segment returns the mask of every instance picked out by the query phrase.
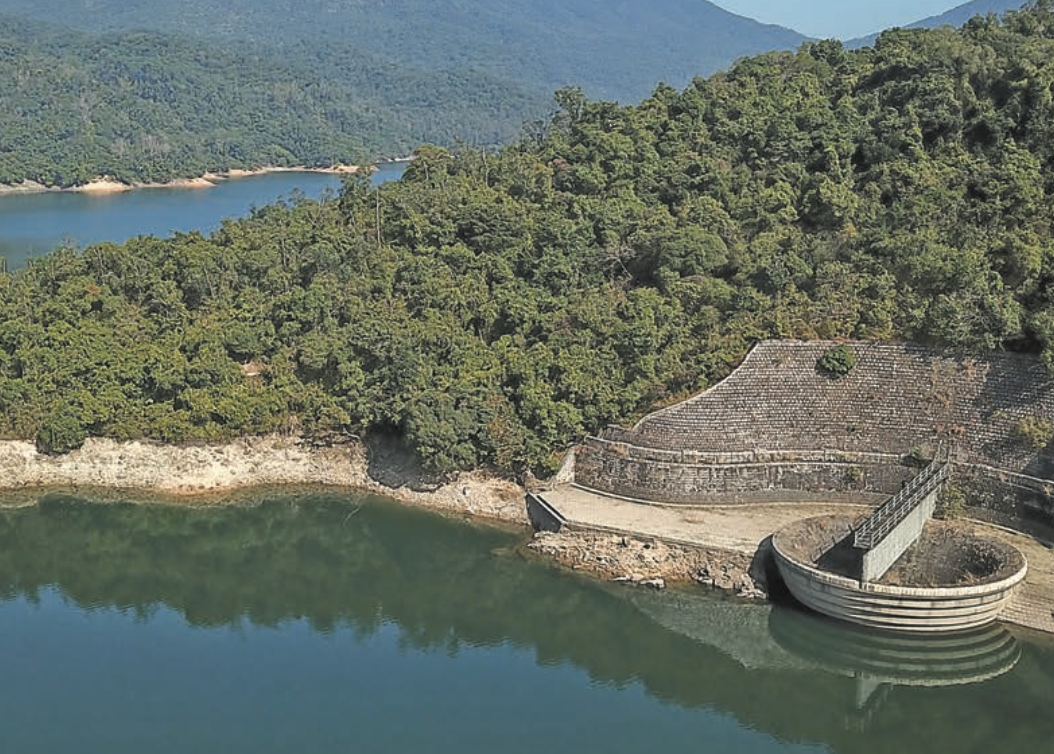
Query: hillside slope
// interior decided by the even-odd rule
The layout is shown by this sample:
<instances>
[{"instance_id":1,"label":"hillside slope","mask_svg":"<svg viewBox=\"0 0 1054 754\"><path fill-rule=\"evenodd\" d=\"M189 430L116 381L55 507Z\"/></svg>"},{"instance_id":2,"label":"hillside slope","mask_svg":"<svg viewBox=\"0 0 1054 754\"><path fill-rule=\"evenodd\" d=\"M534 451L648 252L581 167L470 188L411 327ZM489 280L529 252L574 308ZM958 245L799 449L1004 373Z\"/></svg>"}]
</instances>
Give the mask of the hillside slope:
<instances>
[{"instance_id":1,"label":"hillside slope","mask_svg":"<svg viewBox=\"0 0 1054 754\"><path fill-rule=\"evenodd\" d=\"M469 76L484 71L505 81L521 81L528 89L547 95L563 85L580 85L589 96L635 102L648 95L660 80L681 87L696 75L707 75L743 56L776 49L792 49L805 39L794 31L762 24L727 12L704 0L654 0L648 3L617 0L433 0L425 4L415 0L306 0L294 4L277 0L185 0L179 3L157 0L0 0L0 10L39 20L61 19L64 24L87 31L122 31L146 29L212 39L246 40L258 45L262 55L300 53L306 43L323 61L355 51L385 60L396 75L401 67Z\"/></svg>"},{"instance_id":2,"label":"hillside slope","mask_svg":"<svg viewBox=\"0 0 1054 754\"><path fill-rule=\"evenodd\" d=\"M1026 4L1025 0L971 0L971 1L955 7L942 14L932 16L910 23L904 28L939 28L943 26L960 27L974 16L991 14L1000 15L1008 11L1019 10ZM847 41L847 46L858 47L873 44L881 32L877 32L866 36Z\"/></svg>"},{"instance_id":3,"label":"hillside slope","mask_svg":"<svg viewBox=\"0 0 1054 754\"><path fill-rule=\"evenodd\" d=\"M960 27L973 16L992 14L1000 15L1008 11L1021 9L1025 4L1024 0L974 0L957 6L942 14L931 16L908 25L908 28L938 28L942 26Z\"/></svg>"},{"instance_id":4,"label":"hillside slope","mask_svg":"<svg viewBox=\"0 0 1054 754\"><path fill-rule=\"evenodd\" d=\"M581 85L591 96L637 102L664 80L681 86L746 54L797 46L801 35L732 15L703 0L662 0L648 4L594 0L485 0L345 2L314 0L293 4L271 0L188 0L179 4L154 0L51 0L47 2L0 0L0 73L6 107L0 110L0 183L36 182L67 187L104 174L129 182L165 180L235 167L352 162L407 152L422 143L492 145L515 141L524 123L543 120L551 110L553 90L569 84Z\"/></svg>"},{"instance_id":5,"label":"hillside slope","mask_svg":"<svg viewBox=\"0 0 1054 754\"><path fill-rule=\"evenodd\" d=\"M0 112L0 184L18 184L25 180L60 186L82 184L102 174L130 183L158 181L263 165L330 165L334 163L358 163L382 155L404 154L422 142L493 144L516 136L526 113L544 113L550 98L484 72L462 75L402 67L396 70L366 53L320 61L309 54L259 56L249 45L222 45L155 32L86 33L0 16L0 80L3 84Z\"/></svg>"}]
</instances>

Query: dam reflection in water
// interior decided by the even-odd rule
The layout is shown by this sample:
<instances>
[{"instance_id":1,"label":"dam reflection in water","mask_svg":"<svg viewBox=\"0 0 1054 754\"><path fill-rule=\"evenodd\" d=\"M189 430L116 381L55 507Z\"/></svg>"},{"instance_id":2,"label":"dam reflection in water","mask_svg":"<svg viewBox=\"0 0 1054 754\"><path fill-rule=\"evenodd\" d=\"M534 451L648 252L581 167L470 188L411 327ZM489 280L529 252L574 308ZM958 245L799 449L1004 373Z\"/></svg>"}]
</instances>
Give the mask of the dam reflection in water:
<instances>
[{"instance_id":1,"label":"dam reflection in water","mask_svg":"<svg viewBox=\"0 0 1054 754\"><path fill-rule=\"evenodd\" d=\"M852 680L842 703L832 708L844 711L846 728L862 730L893 687L946 687L985 683L1012 671L1022 656L1021 644L1006 627L996 624L966 631L932 635L922 635L871 630L830 619L796 605L750 605L726 601L722 610L697 593L681 592L666 599L644 591L627 595L630 600L662 625L722 651L750 670L799 671L839 676Z\"/></svg>"},{"instance_id":2,"label":"dam reflection in water","mask_svg":"<svg viewBox=\"0 0 1054 754\"><path fill-rule=\"evenodd\" d=\"M852 678L856 684L856 708L869 712L883 697L889 687L900 686L936 687L980 683L993 679L1012 670L1020 659L1021 649L1015 637L1004 627L998 624L949 634L922 635L868 630L840 623L827 617L790 608L772 610L768 630L779 645L814 667Z\"/></svg>"}]
</instances>

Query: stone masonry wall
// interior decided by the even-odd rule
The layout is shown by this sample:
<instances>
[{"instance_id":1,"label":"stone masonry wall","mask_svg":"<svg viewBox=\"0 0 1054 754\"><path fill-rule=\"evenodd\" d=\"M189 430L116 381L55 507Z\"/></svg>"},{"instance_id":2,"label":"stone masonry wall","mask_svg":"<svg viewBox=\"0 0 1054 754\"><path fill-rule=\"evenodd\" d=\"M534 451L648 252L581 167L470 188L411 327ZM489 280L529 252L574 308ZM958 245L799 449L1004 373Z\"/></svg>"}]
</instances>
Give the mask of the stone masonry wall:
<instances>
[{"instance_id":1,"label":"stone masonry wall","mask_svg":"<svg viewBox=\"0 0 1054 754\"><path fill-rule=\"evenodd\" d=\"M970 513L974 517L1048 539L1054 541L1054 482L978 467L956 467L951 481L963 491Z\"/></svg>"},{"instance_id":2,"label":"stone masonry wall","mask_svg":"<svg viewBox=\"0 0 1054 754\"><path fill-rule=\"evenodd\" d=\"M897 458L880 454L809 452L763 452L747 454L712 454L668 452L593 439L577 449L575 481L591 488L621 496L668 503L724 504L750 502L829 499L878 500L897 490L917 470L897 463Z\"/></svg>"},{"instance_id":3,"label":"stone masonry wall","mask_svg":"<svg viewBox=\"0 0 1054 754\"><path fill-rule=\"evenodd\" d=\"M1054 382L1034 357L1016 354L967 355L906 344L850 343L857 363L849 375L835 379L816 367L817 361L835 342L760 342L731 376L698 396L645 417L631 431L613 427L582 445L576 453L575 481L586 486L629 497L676 503L729 502L767 497L788 499L787 492L805 495L892 493L917 470L906 463L911 454L930 456L940 444L951 448L957 469L977 469L969 475L970 487L979 497L968 502L995 520L1016 521L1024 514L1054 523L1053 502L1032 488L1054 478L1054 446L1039 452L1017 437L1015 427L1024 419L1054 420ZM1027 511L1007 490L1010 478L1024 480L1013 489L1032 489Z\"/></svg>"},{"instance_id":4,"label":"stone masonry wall","mask_svg":"<svg viewBox=\"0 0 1054 754\"><path fill-rule=\"evenodd\" d=\"M905 455L916 447L931 447L941 442L955 445L962 460L1041 477L1054 473L1054 455L1037 453L1014 438L1014 425L1026 417L1054 419L1054 382L1034 357L1016 354L993 354L982 357L943 352L907 344L850 343L858 362L848 376L834 379L817 368L817 361L835 342L766 341L758 344L734 373L709 390L689 400L647 416L629 432L612 428L602 436L640 446L671 450L734 451L826 448Z\"/></svg>"}]
</instances>

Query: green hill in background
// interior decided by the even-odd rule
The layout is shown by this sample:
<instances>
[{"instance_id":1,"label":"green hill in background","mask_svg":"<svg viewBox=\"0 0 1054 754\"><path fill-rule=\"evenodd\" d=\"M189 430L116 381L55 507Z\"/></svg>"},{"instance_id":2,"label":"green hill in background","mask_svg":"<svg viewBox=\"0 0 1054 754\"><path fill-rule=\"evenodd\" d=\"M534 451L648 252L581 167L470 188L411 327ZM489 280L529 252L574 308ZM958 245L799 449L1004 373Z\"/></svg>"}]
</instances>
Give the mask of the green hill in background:
<instances>
[{"instance_id":1,"label":"green hill in background","mask_svg":"<svg viewBox=\"0 0 1054 754\"><path fill-rule=\"evenodd\" d=\"M0 111L0 184L30 179L50 185L73 185L104 173L128 182L162 180L235 167L351 162L404 153L422 143L493 145L515 140L524 122L546 118L555 88L579 84L590 96L630 102L645 98L661 80L682 87L695 76L712 72L747 54L794 47L804 39L793 32L735 16L701 0L660 0L653 3L549 0L468 2L463 0L350 2L310 0L293 4L271 0L189 0L177 3L148 0L51 0L47 2L0 1L0 69L4 106Z\"/></svg>"},{"instance_id":2,"label":"green hill in background","mask_svg":"<svg viewBox=\"0 0 1054 754\"><path fill-rule=\"evenodd\" d=\"M942 14L931 16L908 25L908 28L937 28L941 26L950 26L957 27L961 26L974 16L993 14L1000 15L1008 11L1021 9L1026 3L1022 0L970 0L972 1L957 6Z\"/></svg>"},{"instance_id":3,"label":"green hill in background","mask_svg":"<svg viewBox=\"0 0 1054 754\"><path fill-rule=\"evenodd\" d=\"M520 81L545 97L561 86L577 85L592 97L636 102L648 95L660 81L683 87L695 75L708 75L741 57L773 49L792 49L805 39L800 34L729 13L704 0L509 0L305 0L295 3L273 0L87 0L0 0L0 10L43 20L63 19L61 23L88 31L123 31L147 29L212 40L246 41L256 45L262 57L280 53L298 59L308 51L322 61L349 53L387 62L396 73L401 67L462 76L484 72L504 81Z\"/></svg>"},{"instance_id":4,"label":"green hill in background","mask_svg":"<svg viewBox=\"0 0 1054 754\"><path fill-rule=\"evenodd\" d=\"M322 62L305 56L260 55L248 45L221 45L152 32L82 33L7 18L0 26L0 81L4 82L0 112L0 183L13 184L27 179L58 186L80 185L103 173L129 183L169 180L208 172L265 165L325 165L360 162L381 156L403 154L422 142L454 143L458 138L483 145L504 141L518 134L524 114L544 112L550 98L482 72L467 76L402 67L394 71L368 54L349 54ZM383 87L362 82L383 81Z\"/></svg>"},{"instance_id":5,"label":"green hill in background","mask_svg":"<svg viewBox=\"0 0 1054 754\"><path fill-rule=\"evenodd\" d=\"M959 27L975 16L984 16L990 14L1000 15L1008 11L1021 9L1025 4L1024 0L973 0L950 9L944 13L932 16L907 24L905 28L938 28L944 26ZM873 44L878 36L878 32L867 36L846 42L847 46L856 47Z\"/></svg>"}]
</instances>

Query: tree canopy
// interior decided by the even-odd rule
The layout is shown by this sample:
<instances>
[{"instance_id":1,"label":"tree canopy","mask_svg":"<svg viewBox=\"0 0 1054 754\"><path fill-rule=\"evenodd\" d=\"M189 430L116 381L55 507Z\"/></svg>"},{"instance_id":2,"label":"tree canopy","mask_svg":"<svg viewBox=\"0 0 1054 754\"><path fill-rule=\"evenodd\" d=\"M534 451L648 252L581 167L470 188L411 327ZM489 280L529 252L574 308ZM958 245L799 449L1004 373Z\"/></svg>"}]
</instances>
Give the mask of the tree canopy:
<instances>
[{"instance_id":1,"label":"tree canopy","mask_svg":"<svg viewBox=\"0 0 1054 754\"><path fill-rule=\"evenodd\" d=\"M523 119L545 112L548 96L482 71L458 74L390 67L359 49L314 50L305 44L283 51L258 51L246 42L225 44L157 32L132 31L92 34L0 16L0 81L4 84L0 113L0 184L18 184L28 179L48 186L78 186L103 175L128 183L158 182L241 168L267 166L328 166L338 163L362 164L383 156L404 155L423 141L497 143L514 137Z\"/></svg>"},{"instance_id":2,"label":"tree canopy","mask_svg":"<svg viewBox=\"0 0 1054 754\"><path fill-rule=\"evenodd\" d=\"M1022 12L973 20L961 30L894 30L857 52L829 40L741 61L726 73L695 81L682 91L662 86L637 107L590 100L574 89L558 92L558 113L526 129L520 143L499 150L420 148L401 181L373 188L364 176L350 177L338 198L271 205L214 232L58 251L0 278L0 430L9 436L64 440L85 434L181 441L285 430L325 439L375 432L398 433L429 467L442 471L486 465L510 471L551 467L555 453L584 435L705 388L721 377L762 337L904 339L977 351L1009 348L1037 352L1054 372L1054 96L1054 6L1045 0Z\"/></svg>"}]
</instances>

